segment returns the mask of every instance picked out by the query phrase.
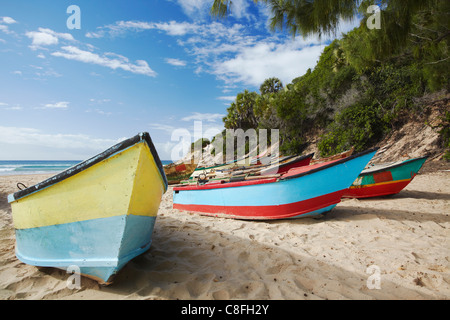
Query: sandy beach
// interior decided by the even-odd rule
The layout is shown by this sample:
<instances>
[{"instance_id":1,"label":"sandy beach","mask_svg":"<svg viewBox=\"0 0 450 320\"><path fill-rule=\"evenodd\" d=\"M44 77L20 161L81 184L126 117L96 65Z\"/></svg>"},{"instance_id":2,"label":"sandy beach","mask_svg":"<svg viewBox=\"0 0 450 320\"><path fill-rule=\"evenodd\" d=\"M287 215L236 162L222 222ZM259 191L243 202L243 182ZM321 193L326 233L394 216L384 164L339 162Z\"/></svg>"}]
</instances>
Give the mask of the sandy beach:
<instances>
[{"instance_id":1,"label":"sandy beach","mask_svg":"<svg viewBox=\"0 0 450 320\"><path fill-rule=\"evenodd\" d=\"M15 236L7 194L17 191L16 182L30 186L48 177L43 175L0 176L0 300L15 299L204 299L258 299L262 300L335 299L450 299L450 171L436 171L419 174L408 187L398 195L368 200L344 200L330 213L324 217L284 221L256 222L207 217L172 209L172 188L163 197L154 232L153 243L149 251L131 261L116 277L112 285L104 287L89 279L82 277L80 289L69 289L67 285L68 274L62 270L50 268L37 268L20 262L15 256Z\"/></svg>"}]
</instances>

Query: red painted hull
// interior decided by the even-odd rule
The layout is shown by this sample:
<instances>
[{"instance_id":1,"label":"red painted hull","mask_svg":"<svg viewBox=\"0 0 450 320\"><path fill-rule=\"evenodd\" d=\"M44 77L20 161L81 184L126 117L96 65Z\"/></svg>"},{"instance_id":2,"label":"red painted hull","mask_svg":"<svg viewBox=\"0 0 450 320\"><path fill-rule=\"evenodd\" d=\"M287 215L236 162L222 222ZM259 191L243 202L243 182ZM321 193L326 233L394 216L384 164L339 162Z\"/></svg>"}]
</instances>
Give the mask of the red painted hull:
<instances>
[{"instance_id":1,"label":"red painted hull","mask_svg":"<svg viewBox=\"0 0 450 320\"><path fill-rule=\"evenodd\" d=\"M363 198L376 197L396 194L403 190L413 179L408 179L406 180L396 181L388 183L382 183L373 185L365 186L354 186L346 190L342 198Z\"/></svg>"},{"instance_id":2,"label":"red painted hull","mask_svg":"<svg viewBox=\"0 0 450 320\"><path fill-rule=\"evenodd\" d=\"M278 219L283 219L297 217L321 209L338 204L341 200L343 194L345 190L340 191L303 201L283 205L269 206L223 206L184 204L180 204L174 203L173 206L174 209L199 212L205 215L218 217L223 216L234 218L261 220Z\"/></svg>"}]
</instances>

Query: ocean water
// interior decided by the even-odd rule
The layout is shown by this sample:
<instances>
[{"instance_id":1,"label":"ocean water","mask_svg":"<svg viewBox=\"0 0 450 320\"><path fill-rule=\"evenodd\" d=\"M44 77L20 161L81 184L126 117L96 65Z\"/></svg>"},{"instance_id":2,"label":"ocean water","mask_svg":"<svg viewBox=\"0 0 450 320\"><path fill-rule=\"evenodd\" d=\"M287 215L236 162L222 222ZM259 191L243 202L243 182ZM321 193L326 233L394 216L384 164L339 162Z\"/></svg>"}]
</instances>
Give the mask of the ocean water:
<instances>
[{"instance_id":1,"label":"ocean water","mask_svg":"<svg viewBox=\"0 0 450 320\"><path fill-rule=\"evenodd\" d=\"M82 161L76 160L66 160L62 161L54 160L49 161L33 160L22 160L6 161L0 160L0 175L10 175L33 174L56 174L65 170L81 162ZM161 160L162 164L165 165L173 162L169 160Z\"/></svg>"}]
</instances>

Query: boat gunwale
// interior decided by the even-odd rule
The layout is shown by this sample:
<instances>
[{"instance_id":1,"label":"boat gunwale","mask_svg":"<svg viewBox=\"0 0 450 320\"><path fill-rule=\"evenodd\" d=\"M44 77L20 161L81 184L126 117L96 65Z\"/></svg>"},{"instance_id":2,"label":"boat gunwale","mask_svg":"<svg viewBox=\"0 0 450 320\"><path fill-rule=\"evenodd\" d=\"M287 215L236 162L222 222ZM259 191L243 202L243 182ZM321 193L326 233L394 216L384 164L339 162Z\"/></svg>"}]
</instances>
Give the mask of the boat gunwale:
<instances>
[{"instance_id":1,"label":"boat gunwale","mask_svg":"<svg viewBox=\"0 0 450 320\"><path fill-rule=\"evenodd\" d=\"M239 187L249 186L253 185L264 184L276 183L285 181L301 177L317 172L321 171L346 162L354 159L368 154L378 150L380 148L373 148L348 157L336 160L332 160L332 162L322 166L300 173L296 175L285 177L281 176L278 178L267 178L257 179L250 181L244 185L240 182L227 182L215 183L208 186L207 184L203 185L189 186L191 185L174 187L172 191L195 191L210 190L226 188ZM259 182L260 180L265 182ZM272 181L266 181L268 180L274 180Z\"/></svg>"},{"instance_id":2,"label":"boat gunwale","mask_svg":"<svg viewBox=\"0 0 450 320\"><path fill-rule=\"evenodd\" d=\"M425 159L425 161L427 160L428 156L423 156L421 157L408 159L403 161L399 163L395 163L389 166L387 166L383 168L378 169L368 172L364 172L364 170L360 174L360 176L367 176L372 175L375 173L377 173L393 169L399 167L400 167L409 163ZM367 168L366 170L370 169L371 168Z\"/></svg>"},{"instance_id":3,"label":"boat gunwale","mask_svg":"<svg viewBox=\"0 0 450 320\"><path fill-rule=\"evenodd\" d=\"M351 155L351 156L336 160L331 160L331 162L325 165L294 175L290 176L282 176L280 177L280 181L298 178L304 176L323 170L330 168L337 165L342 164L349 161L354 159L368 154L378 150L379 148L377 147L375 148L369 149L356 154Z\"/></svg>"},{"instance_id":4,"label":"boat gunwale","mask_svg":"<svg viewBox=\"0 0 450 320\"><path fill-rule=\"evenodd\" d=\"M266 178L256 179L252 181L240 181L226 182L222 180L218 180L215 182L209 184L199 185L190 185L175 187L174 186L173 191L194 191L213 190L226 188L241 187L257 185L263 184L274 183L279 180L276 178L272 178L268 177Z\"/></svg>"},{"instance_id":5,"label":"boat gunwale","mask_svg":"<svg viewBox=\"0 0 450 320\"><path fill-rule=\"evenodd\" d=\"M119 152L123 151L136 144L144 140L147 144L158 168L165 187L165 192L168 188L168 181L164 171L162 163L150 136L148 132L142 132L128 139L122 141L100 153L95 156L90 158L55 175L39 183L22 190L9 195L8 198L8 202L16 201L24 197L53 185L77 174L109 158Z\"/></svg>"}]
</instances>

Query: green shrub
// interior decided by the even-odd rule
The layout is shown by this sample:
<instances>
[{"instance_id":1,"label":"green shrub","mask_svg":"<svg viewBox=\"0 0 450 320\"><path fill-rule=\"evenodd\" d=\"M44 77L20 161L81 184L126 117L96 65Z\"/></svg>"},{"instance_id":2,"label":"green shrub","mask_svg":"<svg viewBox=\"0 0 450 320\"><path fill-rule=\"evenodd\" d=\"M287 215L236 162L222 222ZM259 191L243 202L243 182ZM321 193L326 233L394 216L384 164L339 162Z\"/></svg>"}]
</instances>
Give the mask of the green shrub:
<instances>
[{"instance_id":1,"label":"green shrub","mask_svg":"<svg viewBox=\"0 0 450 320\"><path fill-rule=\"evenodd\" d=\"M369 147L381 138L383 134L385 126L382 119L379 115L379 110L376 104L371 104L360 102L349 107L338 113L325 134L322 136L318 146L321 156L328 156L345 151L355 146L355 151L361 151Z\"/></svg>"}]
</instances>

